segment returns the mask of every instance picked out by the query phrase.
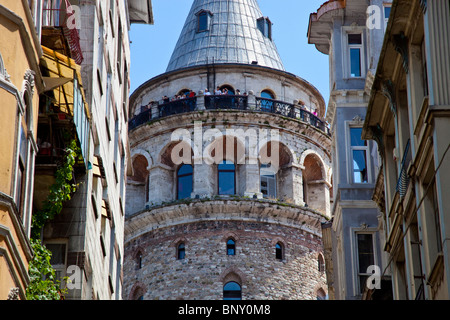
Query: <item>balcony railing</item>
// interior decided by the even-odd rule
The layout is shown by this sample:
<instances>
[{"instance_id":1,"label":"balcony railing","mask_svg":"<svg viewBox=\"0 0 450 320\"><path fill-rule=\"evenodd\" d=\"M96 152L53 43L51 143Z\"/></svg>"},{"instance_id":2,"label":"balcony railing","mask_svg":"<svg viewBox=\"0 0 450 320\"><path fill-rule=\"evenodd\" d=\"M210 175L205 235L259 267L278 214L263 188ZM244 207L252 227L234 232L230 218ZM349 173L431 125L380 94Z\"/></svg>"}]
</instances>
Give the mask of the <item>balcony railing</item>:
<instances>
[{"instance_id":1,"label":"balcony railing","mask_svg":"<svg viewBox=\"0 0 450 320\"><path fill-rule=\"evenodd\" d=\"M77 64L81 64L83 61L83 56L80 44L80 40L79 33L76 27L77 18L73 9L69 1L67 0L51 0L45 3L47 4L43 9L43 14L42 21L43 27L50 27L61 28L70 48L71 56ZM68 21L70 21L70 25L68 25Z\"/></svg>"},{"instance_id":2,"label":"balcony railing","mask_svg":"<svg viewBox=\"0 0 450 320\"><path fill-rule=\"evenodd\" d=\"M407 171L409 164L411 160L410 144L410 140L409 139L405 148L401 164L400 172L399 177L397 182L396 191L400 193L400 197L404 197L409 184L410 178L407 173Z\"/></svg>"},{"instance_id":3,"label":"balcony railing","mask_svg":"<svg viewBox=\"0 0 450 320\"><path fill-rule=\"evenodd\" d=\"M222 109L236 109L247 110L247 104L248 100L247 96L229 95L209 95L205 97L205 108L209 110Z\"/></svg>"},{"instance_id":4,"label":"balcony railing","mask_svg":"<svg viewBox=\"0 0 450 320\"><path fill-rule=\"evenodd\" d=\"M273 113L277 114L294 119L300 120L306 122L319 129L329 134L329 131L326 123L317 116L303 108L292 104L281 101L271 99L263 98L256 98L256 110L260 111Z\"/></svg>"},{"instance_id":5,"label":"balcony railing","mask_svg":"<svg viewBox=\"0 0 450 320\"><path fill-rule=\"evenodd\" d=\"M329 135L330 131L325 122L307 110L299 106L281 101L270 99L256 97L255 102L251 104L248 96L238 95L207 95L200 102L204 102L204 109L209 110L231 109L267 112L287 117L308 123ZM172 115L201 110L198 103L201 98L187 98L159 104L152 106L141 107L141 113L130 119L129 124L129 130L133 130L137 127L153 120Z\"/></svg>"}]
</instances>

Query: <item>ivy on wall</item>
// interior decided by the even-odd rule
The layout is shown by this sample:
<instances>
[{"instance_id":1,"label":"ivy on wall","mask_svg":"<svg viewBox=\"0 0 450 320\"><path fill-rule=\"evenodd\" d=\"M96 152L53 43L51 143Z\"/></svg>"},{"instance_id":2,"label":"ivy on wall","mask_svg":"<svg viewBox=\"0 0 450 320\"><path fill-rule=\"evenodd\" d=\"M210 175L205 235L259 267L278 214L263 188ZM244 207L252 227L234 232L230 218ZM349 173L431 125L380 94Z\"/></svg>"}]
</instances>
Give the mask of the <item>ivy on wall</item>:
<instances>
[{"instance_id":1,"label":"ivy on wall","mask_svg":"<svg viewBox=\"0 0 450 320\"><path fill-rule=\"evenodd\" d=\"M80 154L80 150L76 140L72 140L66 149L63 163L58 168L55 175L55 182L50 188L49 194L43 205L41 210L33 214L32 219L31 243L34 254L33 258L29 265L30 284L27 288L26 295L28 300L57 300L61 299L66 290L61 289L60 281L56 279L55 271L51 264L51 252L41 243L41 232L46 222L51 220L60 213L65 202L71 199L72 194L76 191L77 185L73 183L73 177L74 167Z\"/></svg>"}]
</instances>

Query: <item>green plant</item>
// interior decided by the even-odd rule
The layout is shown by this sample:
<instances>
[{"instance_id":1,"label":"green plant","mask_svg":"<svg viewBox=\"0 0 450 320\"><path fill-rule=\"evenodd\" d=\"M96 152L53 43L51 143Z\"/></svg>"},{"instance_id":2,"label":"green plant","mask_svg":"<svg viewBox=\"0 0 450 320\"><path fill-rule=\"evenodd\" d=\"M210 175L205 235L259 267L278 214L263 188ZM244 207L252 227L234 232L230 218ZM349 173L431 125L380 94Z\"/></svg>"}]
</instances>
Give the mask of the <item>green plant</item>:
<instances>
[{"instance_id":1,"label":"green plant","mask_svg":"<svg viewBox=\"0 0 450 320\"><path fill-rule=\"evenodd\" d=\"M56 279L56 273L50 262L51 258L51 253L45 246L41 244L40 240L35 239L31 239L31 245L34 252L33 258L30 262L28 271L30 278L30 283L26 291L26 298L29 300L61 300L62 295L66 293L67 289L60 289L60 281Z\"/></svg>"},{"instance_id":2,"label":"green plant","mask_svg":"<svg viewBox=\"0 0 450 320\"><path fill-rule=\"evenodd\" d=\"M72 140L65 152L64 163L60 166L58 168L55 175L55 183L50 188L49 194L46 200L44 201L42 209L33 215L32 220L32 238L39 239L41 230L47 221L52 220L55 216L61 212L64 202L70 200L72 195L76 190L77 185L72 183L73 179L73 168L76 163L79 153L79 149L77 145L76 140Z\"/></svg>"},{"instance_id":3,"label":"green plant","mask_svg":"<svg viewBox=\"0 0 450 320\"><path fill-rule=\"evenodd\" d=\"M72 183L74 166L77 162L80 152L76 140L72 140L66 149L64 161L58 168L55 175L55 182L50 188L49 194L43 205L41 210L33 214L32 218L31 245L34 253L32 261L30 262L28 271L30 278L30 283L27 288L26 295L28 300L61 300L67 289L62 290L60 287L60 281L56 279L56 274L51 264L51 253L40 241L41 235L41 231L46 222L53 219L62 210L64 202L71 199L72 194L76 191L77 185Z\"/></svg>"}]
</instances>

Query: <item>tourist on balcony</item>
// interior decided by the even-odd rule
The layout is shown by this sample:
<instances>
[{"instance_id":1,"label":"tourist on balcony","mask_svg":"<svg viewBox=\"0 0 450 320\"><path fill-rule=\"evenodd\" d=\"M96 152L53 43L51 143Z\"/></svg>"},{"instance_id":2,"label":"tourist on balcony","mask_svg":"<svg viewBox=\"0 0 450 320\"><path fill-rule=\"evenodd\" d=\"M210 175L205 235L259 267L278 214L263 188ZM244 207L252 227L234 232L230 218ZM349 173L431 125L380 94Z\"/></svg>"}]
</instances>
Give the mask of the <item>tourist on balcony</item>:
<instances>
[{"instance_id":1,"label":"tourist on balcony","mask_svg":"<svg viewBox=\"0 0 450 320\"><path fill-rule=\"evenodd\" d=\"M206 87L204 95L211 95L211 94L207 88Z\"/></svg>"},{"instance_id":2,"label":"tourist on balcony","mask_svg":"<svg viewBox=\"0 0 450 320\"><path fill-rule=\"evenodd\" d=\"M163 103L166 104L164 103L169 103L170 101L170 100L165 94L162 99Z\"/></svg>"},{"instance_id":3,"label":"tourist on balcony","mask_svg":"<svg viewBox=\"0 0 450 320\"><path fill-rule=\"evenodd\" d=\"M215 95L221 95L222 93L222 92L219 87L218 85L215 92Z\"/></svg>"}]
</instances>

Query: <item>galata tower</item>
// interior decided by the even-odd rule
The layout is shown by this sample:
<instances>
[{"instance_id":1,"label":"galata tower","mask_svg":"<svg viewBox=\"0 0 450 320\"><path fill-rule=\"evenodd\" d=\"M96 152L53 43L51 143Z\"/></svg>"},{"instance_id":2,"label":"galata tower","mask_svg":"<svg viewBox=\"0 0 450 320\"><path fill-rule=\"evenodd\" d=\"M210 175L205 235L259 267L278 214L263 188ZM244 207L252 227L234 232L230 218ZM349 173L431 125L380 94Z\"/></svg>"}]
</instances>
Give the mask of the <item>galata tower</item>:
<instances>
[{"instance_id":1,"label":"galata tower","mask_svg":"<svg viewBox=\"0 0 450 320\"><path fill-rule=\"evenodd\" d=\"M321 232L321 224L329 218L332 181L331 166L331 141L328 128L324 120L325 102L316 88L305 80L285 70L272 37L273 22L262 13L256 0L194 0L166 71L142 84L130 97L129 139L132 157L132 172L128 176L125 230L124 299L164 300L281 299L309 300L326 298L327 292Z\"/></svg>"}]
</instances>

